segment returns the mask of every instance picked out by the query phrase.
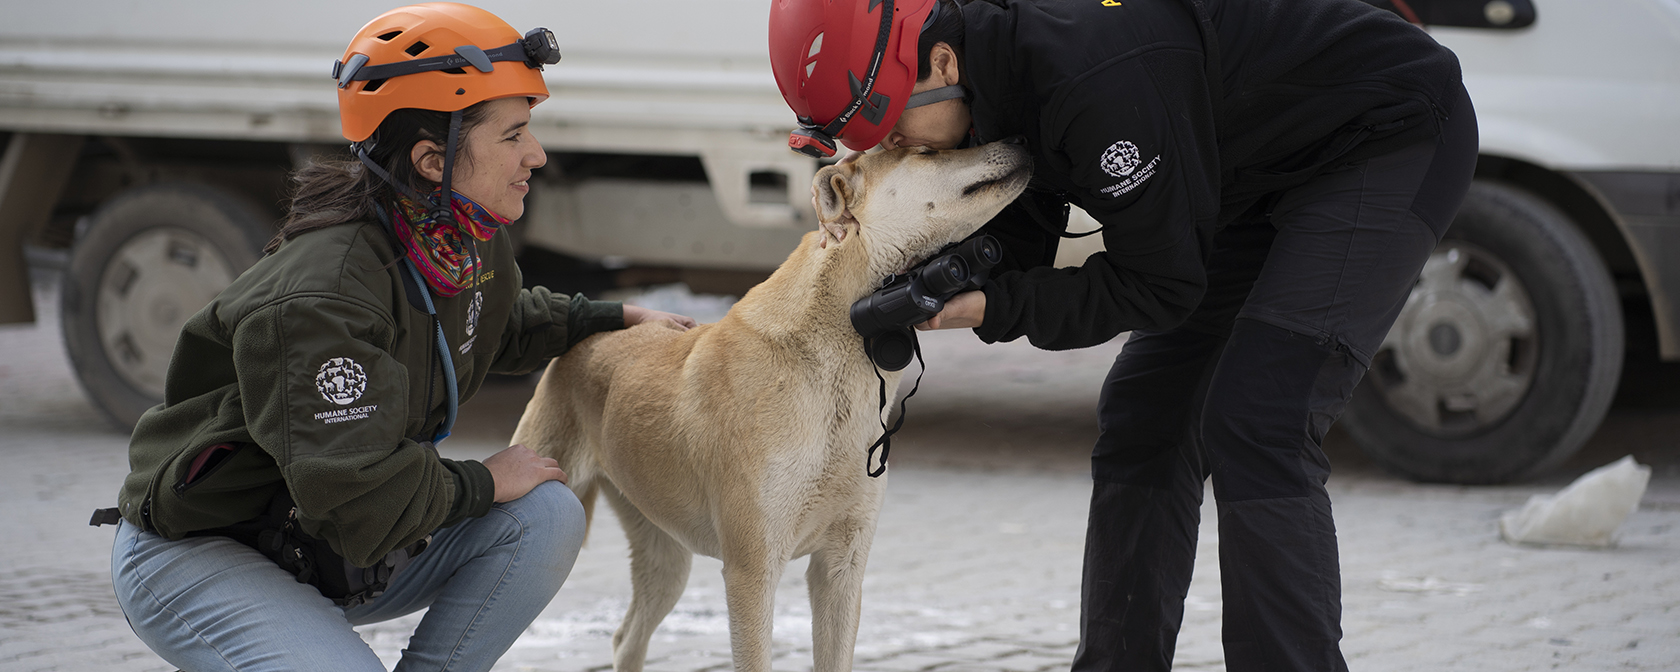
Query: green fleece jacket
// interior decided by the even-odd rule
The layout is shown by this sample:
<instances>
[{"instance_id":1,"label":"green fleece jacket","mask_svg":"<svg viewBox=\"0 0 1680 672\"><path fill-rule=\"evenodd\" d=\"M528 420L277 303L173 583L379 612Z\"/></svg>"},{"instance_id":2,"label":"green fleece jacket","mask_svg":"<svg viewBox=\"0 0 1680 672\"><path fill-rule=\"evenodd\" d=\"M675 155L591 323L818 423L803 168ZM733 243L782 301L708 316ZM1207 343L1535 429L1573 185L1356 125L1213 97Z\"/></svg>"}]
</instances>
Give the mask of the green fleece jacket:
<instances>
[{"instance_id":1,"label":"green fleece jacket","mask_svg":"<svg viewBox=\"0 0 1680 672\"><path fill-rule=\"evenodd\" d=\"M442 459L429 440L445 420L447 395L432 317L407 297L391 241L376 222L335 226L299 235L253 266L184 325L167 373L164 403L144 413L131 438L130 473L120 490L119 509L127 521L172 539L254 518L282 485L289 489L305 531L326 540L349 561L363 567L439 528L488 512L495 485L482 463ZM623 327L622 304L555 295L542 288L524 290L508 234L478 245L485 265L476 285L448 298L433 294L439 322L448 341L463 404L475 394L487 373L532 372L589 334ZM233 443L238 449L188 479L195 459L210 446Z\"/></svg>"}]
</instances>

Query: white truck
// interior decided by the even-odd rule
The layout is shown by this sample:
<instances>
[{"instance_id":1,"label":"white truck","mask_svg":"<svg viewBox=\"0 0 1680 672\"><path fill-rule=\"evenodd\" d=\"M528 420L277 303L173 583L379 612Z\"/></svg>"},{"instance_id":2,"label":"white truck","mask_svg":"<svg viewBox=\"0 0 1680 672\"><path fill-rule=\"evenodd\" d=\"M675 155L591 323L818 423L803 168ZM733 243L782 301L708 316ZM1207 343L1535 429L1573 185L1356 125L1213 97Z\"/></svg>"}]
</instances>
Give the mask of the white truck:
<instances>
[{"instance_id":1,"label":"white truck","mask_svg":"<svg viewBox=\"0 0 1680 672\"><path fill-rule=\"evenodd\" d=\"M1479 119L1480 153L1475 182L1445 240L1434 253L1343 419L1343 425L1368 453L1398 471L1426 480L1478 483L1522 479L1557 464L1582 446L1604 418L1621 377L1625 343L1652 344L1661 360L1680 360L1680 0L1368 0L1426 25L1435 38L1458 54Z\"/></svg>"},{"instance_id":2,"label":"white truck","mask_svg":"<svg viewBox=\"0 0 1680 672\"><path fill-rule=\"evenodd\" d=\"M50 3L3 0L0 20L0 324L34 319L20 246L71 249L62 295L63 334L75 369L89 395L117 424L128 426L162 398L164 373L181 323L256 259L283 211L287 172L318 154L343 154L331 67L361 24L398 4L392 0L290 0L264 3L179 0ZM738 292L775 267L815 223L807 190L817 162L786 150L785 139L793 119L775 87L767 56L767 6L760 0L623 4L569 0L514 0L488 7L519 30L546 25L561 42L564 61L544 71L553 97L533 110L532 132L550 152L550 163L534 177L525 218L512 229L535 261L526 263L529 279L600 285L606 270L641 279L686 280L696 288Z\"/></svg>"},{"instance_id":3,"label":"white truck","mask_svg":"<svg viewBox=\"0 0 1680 672\"><path fill-rule=\"evenodd\" d=\"M1460 56L1481 123L1482 159L1466 208L1431 262L1343 423L1378 460L1418 479L1491 483L1536 474L1577 450L1601 421L1617 386L1625 338L1656 342L1664 360L1680 360L1680 0L1370 0L1420 22ZM330 68L357 27L395 2L297 0L265 4L175 0L136 3L0 2L0 231L0 323L33 321L22 247L70 249L60 311L67 349L87 393L117 424L128 425L161 397L163 376L180 323L255 259L281 211L287 171L318 155L342 151ZM587 289L608 281L685 280L698 291L737 292L774 267L814 223L806 190L818 163L784 148L792 118L774 86L765 52L768 4L761 0L619 3L511 0L487 6L516 27L548 26L560 39L565 60L544 72L554 97L534 110L533 131L550 153L518 227L527 279Z\"/></svg>"}]
</instances>

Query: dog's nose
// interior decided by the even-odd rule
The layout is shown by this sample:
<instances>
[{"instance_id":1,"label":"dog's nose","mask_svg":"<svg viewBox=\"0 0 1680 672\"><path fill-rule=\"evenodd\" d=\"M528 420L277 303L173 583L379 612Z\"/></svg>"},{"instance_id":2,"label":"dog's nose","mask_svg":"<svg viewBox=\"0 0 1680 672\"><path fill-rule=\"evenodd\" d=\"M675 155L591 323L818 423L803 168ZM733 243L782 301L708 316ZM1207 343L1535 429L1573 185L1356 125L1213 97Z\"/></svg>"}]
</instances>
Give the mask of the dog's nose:
<instances>
[{"instance_id":1,"label":"dog's nose","mask_svg":"<svg viewBox=\"0 0 1680 672\"><path fill-rule=\"evenodd\" d=\"M1006 144L1021 145L1026 145L1026 140L1024 135L1016 135L1004 138L998 141Z\"/></svg>"}]
</instances>

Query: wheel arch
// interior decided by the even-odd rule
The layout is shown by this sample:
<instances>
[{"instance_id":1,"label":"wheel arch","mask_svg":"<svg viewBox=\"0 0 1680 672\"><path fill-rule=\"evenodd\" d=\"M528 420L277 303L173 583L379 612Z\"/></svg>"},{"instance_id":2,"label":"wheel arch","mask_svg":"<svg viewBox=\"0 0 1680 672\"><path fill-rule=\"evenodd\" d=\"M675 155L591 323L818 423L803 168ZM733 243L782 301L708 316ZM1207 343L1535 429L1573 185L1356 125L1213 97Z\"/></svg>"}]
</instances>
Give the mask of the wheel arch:
<instances>
[{"instance_id":1,"label":"wheel arch","mask_svg":"<svg viewBox=\"0 0 1680 672\"><path fill-rule=\"evenodd\" d=\"M1562 211L1574 223L1591 243L1611 274L1624 305L1631 301L1650 309L1655 316L1664 314L1651 287L1653 269L1641 262L1650 256L1638 254L1626 223L1597 191L1576 177L1516 158L1482 153L1479 158L1474 178L1501 182L1521 188ZM1644 320L1628 320L1626 327L1628 341L1647 343L1680 343L1680 324L1659 318L1648 323ZM1680 351L1670 352L1665 347L1663 359L1680 359Z\"/></svg>"}]
</instances>

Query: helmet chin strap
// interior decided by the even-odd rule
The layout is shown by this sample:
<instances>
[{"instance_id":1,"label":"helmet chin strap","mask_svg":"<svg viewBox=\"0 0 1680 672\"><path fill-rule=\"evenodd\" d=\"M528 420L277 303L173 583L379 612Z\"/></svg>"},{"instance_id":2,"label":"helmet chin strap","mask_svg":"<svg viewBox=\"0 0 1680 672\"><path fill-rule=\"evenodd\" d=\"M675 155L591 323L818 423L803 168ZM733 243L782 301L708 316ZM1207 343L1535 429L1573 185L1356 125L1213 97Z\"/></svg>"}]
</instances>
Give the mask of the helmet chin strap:
<instances>
[{"instance_id":1,"label":"helmet chin strap","mask_svg":"<svg viewBox=\"0 0 1680 672\"><path fill-rule=\"evenodd\" d=\"M454 216L452 204L452 175L462 122L462 111L452 111L446 141L444 162L438 199L434 201L416 192L413 188L394 179L392 175L371 158L370 153L375 142L351 142L351 150L361 163L388 184L416 203L431 203L430 212L434 220L459 228ZM474 260L475 268L479 264L476 244L470 236L466 236L470 255ZM390 230L393 243L397 245L400 253L405 253L395 232Z\"/></svg>"},{"instance_id":2,"label":"helmet chin strap","mask_svg":"<svg viewBox=\"0 0 1680 672\"><path fill-rule=\"evenodd\" d=\"M452 175L462 119L462 111L452 111L446 140L445 153L440 192L438 200L434 201L416 192L413 188L394 179L392 175L371 158L370 153L376 142L363 141L351 143L350 148L360 162L382 180L415 202L430 202L433 217L454 224L452 202Z\"/></svg>"},{"instance_id":3,"label":"helmet chin strap","mask_svg":"<svg viewBox=\"0 0 1680 672\"><path fill-rule=\"evenodd\" d=\"M447 136L439 202L433 203L433 217L438 221L455 224L452 205L452 177L455 155L459 139L459 134L462 121L462 111L456 110L451 113Z\"/></svg>"}]
</instances>

